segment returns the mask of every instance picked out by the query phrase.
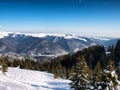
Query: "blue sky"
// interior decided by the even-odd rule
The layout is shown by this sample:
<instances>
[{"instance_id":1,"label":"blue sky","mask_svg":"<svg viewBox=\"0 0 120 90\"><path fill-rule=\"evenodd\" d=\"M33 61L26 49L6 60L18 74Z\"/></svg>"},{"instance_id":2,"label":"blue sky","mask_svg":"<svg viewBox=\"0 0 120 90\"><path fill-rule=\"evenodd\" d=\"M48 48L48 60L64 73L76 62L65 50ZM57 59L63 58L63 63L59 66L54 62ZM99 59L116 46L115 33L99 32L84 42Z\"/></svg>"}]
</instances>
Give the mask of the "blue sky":
<instances>
[{"instance_id":1,"label":"blue sky","mask_svg":"<svg viewBox=\"0 0 120 90\"><path fill-rule=\"evenodd\" d=\"M0 0L0 29L1 31L18 32L33 32L52 33L77 33L84 34L89 35L87 34L100 35L113 36L120 35L120 0Z\"/></svg>"}]
</instances>

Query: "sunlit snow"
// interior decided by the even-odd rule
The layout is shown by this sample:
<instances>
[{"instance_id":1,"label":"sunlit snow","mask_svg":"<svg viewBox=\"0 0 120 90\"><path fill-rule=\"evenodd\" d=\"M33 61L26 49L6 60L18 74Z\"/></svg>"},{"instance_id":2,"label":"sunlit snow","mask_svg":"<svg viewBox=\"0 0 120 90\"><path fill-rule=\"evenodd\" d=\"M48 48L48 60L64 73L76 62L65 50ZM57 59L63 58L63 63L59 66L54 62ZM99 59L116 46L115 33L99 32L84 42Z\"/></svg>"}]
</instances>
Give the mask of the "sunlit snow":
<instances>
[{"instance_id":1,"label":"sunlit snow","mask_svg":"<svg viewBox=\"0 0 120 90\"><path fill-rule=\"evenodd\" d=\"M54 79L54 78L53 74L52 74L45 72L37 71L27 70L16 68L9 68L7 73L6 74L5 76L4 74L0 72L0 90L68 90L70 89L68 83L70 83L70 81L68 80L58 79Z\"/></svg>"}]
</instances>

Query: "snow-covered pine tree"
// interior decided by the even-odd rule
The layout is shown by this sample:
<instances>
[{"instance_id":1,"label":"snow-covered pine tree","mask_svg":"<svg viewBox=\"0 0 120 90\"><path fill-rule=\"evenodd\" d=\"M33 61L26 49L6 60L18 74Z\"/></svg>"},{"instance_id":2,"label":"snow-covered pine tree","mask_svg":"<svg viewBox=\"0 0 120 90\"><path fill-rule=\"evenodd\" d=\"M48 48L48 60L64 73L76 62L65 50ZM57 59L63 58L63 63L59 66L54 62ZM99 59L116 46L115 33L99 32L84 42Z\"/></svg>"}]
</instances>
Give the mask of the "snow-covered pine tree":
<instances>
[{"instance_id":1,"label":"snow-covered pine tree","mask_svg":"<svg viewBox=\"0 0 120 90\"><path fill-rule=\"evenodd\" d=\"M91 81L90 79L91 83L91 89L94 90L98 90L102 87L100 86L101 80L102 69L100 63L101 62L98 62L95 67L93 71L91 77Z\"/></svg>"},{"instance_id":2,"label":"snow-covered pine tree","mask_svg":"<svg viewBox=\"0 0 120 90\"><path fill-rule=\"evenodd\" d=\"M107 68L103 71L102 75L102 79L101 77L102 81L101 86L102 86L102 90L117 90L118 80L117 79L117 75L115 71L115 69L114 64L111 60L107 66Z\"/></svg>"},{"instance_id":3,"label":"snow-covered pine tree","mask_svg":"<svg viewBox=\"0 0 120 90\"><path fill-rule=\"evenodd\" d=\"M88 78L88 67L85 61L84 56L82 56L76 60L78 60L78 61L74 70L74 72L70 80L72 81L70 84L72 89L73 88L76 90L86 90L88 87L88 81L89 83Z\"/></svg>"}]
</instances>

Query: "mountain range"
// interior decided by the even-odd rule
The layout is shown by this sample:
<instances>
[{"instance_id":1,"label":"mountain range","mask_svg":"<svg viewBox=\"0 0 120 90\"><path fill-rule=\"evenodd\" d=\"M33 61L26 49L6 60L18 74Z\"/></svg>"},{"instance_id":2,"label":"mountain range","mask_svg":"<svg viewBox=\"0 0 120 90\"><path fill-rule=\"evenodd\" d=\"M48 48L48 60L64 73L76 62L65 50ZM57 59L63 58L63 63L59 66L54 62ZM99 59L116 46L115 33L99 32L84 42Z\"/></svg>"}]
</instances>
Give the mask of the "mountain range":
<instances>
[{"instance_id":1,"label":"mountain range","mask_svg":"<svg viewBox=\"0 0 120 90\"><path fill-rule=\"evenodd\" d=\"M0 54L4 54L12 52L20 55L24 55L38 57L54 57L65 54L72 53L73 53L84 48L86 48L90 46L97 45L105 45L103 46L108 47L110 45L115 45L117 38L101 37L87 37L74 34L48 34L42 33L34 34L36 33L29 34L31 33L20 33L4 32L0 32Z\"/></svg>"}]
</instances>

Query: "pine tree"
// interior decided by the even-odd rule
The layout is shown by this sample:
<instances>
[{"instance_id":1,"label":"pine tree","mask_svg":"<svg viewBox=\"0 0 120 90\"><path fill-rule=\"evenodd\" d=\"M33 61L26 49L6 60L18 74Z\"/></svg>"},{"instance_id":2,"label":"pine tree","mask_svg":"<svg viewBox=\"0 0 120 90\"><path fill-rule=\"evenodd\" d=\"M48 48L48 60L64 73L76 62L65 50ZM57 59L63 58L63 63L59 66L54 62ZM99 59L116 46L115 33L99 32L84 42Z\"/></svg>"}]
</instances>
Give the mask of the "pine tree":
<instances>
[{"instance_id":1,"label":"pine tree","mask_svg":"<svg viewBox=\"0 0 120 90\"><path fill-rule=\"evenodd\" d=\"M99 90L100 86L101 78L100 80L101 76L102 70L100 63L101 62L98 62L93 71L91 79L91 85L93 89L94 90Z\"/></svg>"},{"instance_id":2,"label":"pine tree","mask_svg":"<svg viewBox=\"0 0 120 90\"><path fill-rule=\"evenodd\" d=\"M2 66L2 72L4 75L6 71L7 72L8 67L6 63L3 63Z\"/></svg>"},{"instance_id":3,"label":"pine tree","mask_svg":"<svg viewBox=\"0 0 120 90\"><path fill-rule=\"evenodd\" d=\"M118 86L117 78L117 74L116 74L114 65L112 61L111 60L107 66L107 68L103 71L102 78L102 82L104 83L101 83L101 85L103 90L117 90L117 84Z\"/></svg>"},{"instance_id":4,"label":"pine tree","mask_svg":"<svg viewBox=\"0 0 120 90\"><path fill-rule=\"evenodd\" d=\"M120 39L119 39L116 44L114 53L114 57L116 61L117 64L120 60Z\"/></svg>"},{"instance_id":5,"label":"pine tree","mask_svg":"<svg viewBox=\"0 0 120 90\"><path fill-rule=\"evenodd\" d=\"M64 67L62 67L62 78L66 79L65 78L67 77L66 73L67 75L66 71L66 68Z\"/></svg>"},{"instance_id":6,"label":"pine tree","mask_svg":"<svg viewBox=\"0 0 120 90\"><path fill-rule=\"evenodd\" d=\"M88 87L88 74L87 70L88 72L88 67L85 61L84 56L80 56L82 57L78 58L78 63L76 65L75 70L73 74L73 75L70 80L73 81L70 83L71 87L71 88L75 88L75 90L86 90Z\"/></svg>"},{"instance_id":7,"label":"pine tree","mask_svg":"<svg viewBox=\"0 0 120 90\"><path fill-rule=\"evenodd\" d=\"M72 78L72 76L74 72L75 66L73 65L70 70L70 77L68 78Z\"/></svg>"},{"instance_id":8,"label":"pine tree","mask_svg":"<svg viewBox=\"0 0 120 90\"><path fill-rule=\"evenodd\" d=\"M110 46L109 45L107 52L109 52L113 54L114 50L115 50L114 45Z\"/></svg>"},{"instance_id":9,"label":"pine tree","mask_svg":"<svg viewBox=\"0 0 120 90\"><path fill-rule=\"evenodd\" d=\"M6 59L7 58L2 56L0 59L0 62L2 66L1 69L1 70L4 75L6 71L7 72L8 67Z\"/></svg>"},{"instance_id":10,"label":"pine tree","mask_svg":"<svg viewBox=\"0 0 120 90\"><path fill-rule=\"evenodd\" d=\"M54 74L54 78L58 78L59 76L59 74L57 66L52 66L52 73Z\"/></svg>"}]
</instances>

